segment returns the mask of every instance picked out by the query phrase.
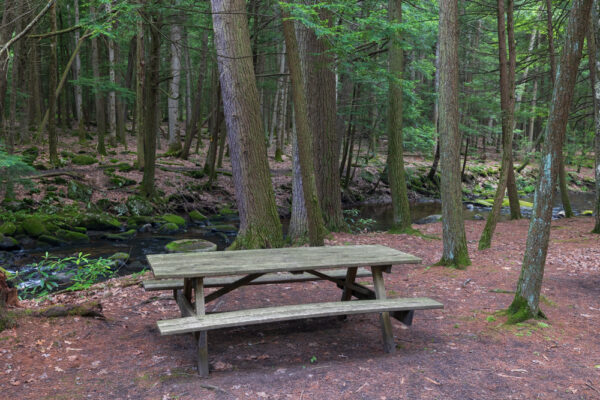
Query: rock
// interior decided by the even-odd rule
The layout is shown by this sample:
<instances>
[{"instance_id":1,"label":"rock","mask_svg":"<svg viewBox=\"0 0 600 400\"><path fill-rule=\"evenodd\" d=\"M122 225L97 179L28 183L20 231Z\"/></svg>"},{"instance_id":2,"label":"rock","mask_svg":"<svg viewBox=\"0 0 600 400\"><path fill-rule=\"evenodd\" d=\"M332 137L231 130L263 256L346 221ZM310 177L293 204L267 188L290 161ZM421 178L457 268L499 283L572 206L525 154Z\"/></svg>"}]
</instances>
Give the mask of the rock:
<instances>
[{"instance_id":1,"label":"rock","mask_svg":"<svg viewBox=\"0 0 600 400\"><path fill-rule=\"evenodd\" d=\"M171 234L176 232L179 231L179 227L177 224L170 222L165 223L167 224L162 225L159 229L159 233L164 234Z\"/></svg>"},{"instance_id":2,"label":"rock","mask_svg":"<svg viewBox=\"0 0 600 400\"><path fill-rule=\"evenodd\" d=\"M42 235L47 233L47 230L44 224L40 218L34 216L26 219L22 222L22 227L27 234L33 237L38 237Z\"/></svg>"},{"instance_id":3,"label":"rock","mask_svg":"<svg viewBox=\"0 0 600 400\"><path fill-rule=\"evenodd\" d=\"M104 199L99 199L96 203L96 208L97 206L99 210L106 211L108 210L115 205L115 203L107 199L103 198Z\"/></svg>"},{"instance_id":4,"label":"rock","mask_svg":"<svg viewBox=\"0 0 600 400\"><path fill-rule=\"evenodd\" d=\"M222 225L217 225L209 226L210 230L214 232L230 233L234 233L237 232L237 228L235 226L231 225L221 224Z\"/></svg>"},{"instance_id":5,"label":"rock","mask_svg":"<svg viewBox=\"0 0 600 400\"><path fill-rule=\"evenodd\" d=\"M136 230L135 229L131 229L129 230L121 233L111 234L105 234L104 237L105 238L109 240L128 240L135 236L136 232Z\"/></svg>"},{"instance_id":6,"label":"rock","mask_svg":"<svg viewBox=\"0 0 600 400\"><path fill-rule=\"evenodd\" d=\"M20 248L19 243L17 240L9 236L5 236L2 234L0 234L0 250L7 250L7 251L19 249Z\"/></svg>"},{"instance_id":7,"label":"rock","mask_svg":"<svg viewBox=\"0 0 600 400\"><path fill-rule=\"evenodd\" d=\"M474 220L485 220L485 218L480 214L475 214L473 217Z\"/></svg>"},{"instance_id":8,"label":"rock","mask_svg":"<svg viewBox=\"0 0 600 400\"><path fill-rule=\"evenodd\" d=\"M91 198L93 192L92 188L88 186L73 180L70 180L67 186L67 197L72 200L81 201L85 203L89 202Z\"/></svg>"},{"instance_id":9,"label":"rock","mask_svg":"<svg viewBox=\"0 0 600 400\"><path fill-rule=\"evenodd\" d=\"M233 215L237 214L237 212L233 210L227 205L219 209L219 210L218 214L222 216Z\"/></svg>"},{"instance_id":10,"label":"rock","mask_svg":"<svg viewBox=\"0 0 600 400\"><path fill-rule=\"evenodd\" d=\"M593 214L593 210L584 210L581 214L581 215L586 216L592 216ZM0 227L0 232L2 229L2 227Z\"/></svg>"},{"instance_id":11,"label":"rock","mask_svg":"<svg viewBox=\"0 0 600 400\"><path fill-rule=\"evenodd\" d=\"M144 224L137 230L140 232L151 232L153 228L152 224Z\"/></svg>"},{"instance_id":12,"label":"rock","mask_svg":"<svg viewBox=\"0 0 600 400\"><path fill-rule=\"evenodd\" d=\"M121 267L127 264L128 260L129 260L130 256L128 253L122 252L118 252L108 257L108 259L113 261L116 267Z\"/></svg>"},{"instance_id":13,"label":"rock","mask_svg":"<svg viewBox=\"0 0 600 400\"><path fill-rule=\"evenodd\" d=\"M147 265L144 264L139 261L134 261L132 262L121 266L121 272L126 272L133 273L142 271L146 269L147 269Z\"/></svg>"},{"instance_id":14,"label":"rock","mask_svg":"<svg viewBox=\"0 0 600 400\"><path fill-rule=\"evenodd\" d=\"M82 154L75 156L71 159L72 163L78 165L90 165L94 164L98 162L96 158L88 155Z\"/></svg>"},{"instance_id":15,"label":"rock","mask_svg":"<svg viewBox=\"0 0 600 400\"><path fill-rule=\"evenodd\" d=\"M564 210L562 210L557 213L557 218L565 218L566 216L566 214Z\"/></svg>"},{"instance_id":16,"label":"rock","mask_svg":"<svg viewBox=\"0 0 600 400\"><path fill-rule=\"evenodd\" d=\"M88 235L84 233L68 230L60 229L56 231L56 236L61 239L69 243L89 243L90 239Z\"/></svg>"},{"instance_id":17,"label":"rock","mask_svg":"<svg viewBox=\"0 0 600 400\"><path fill-rule=\"evenodd\" d=\"M38 237L38 241L55 246L59 246L64 245L67 243L65 241L58 238L58 237L46 234L45 234Z\"/></svg>"},{"instance_id":18,"label":"rock","mask_svg":"<svg viewBox=\"0 0 600 400\"><path fill-rule=\"evenodd\" d=\"M183 239L170 242L165 246L165 250L170 253L195 252L203 252L216 251L217 247L216 244L212 243L212 242L200 239Z\"/></svg>"},{"instance_id":19,"label":"rock","mask_svg":"<svg viewBox=\"0 0 600 400\"><path fill-rule=\"evenodd\" d=\"M6 222L0 226L0 233L4 234L9 236L14 234L16 232L17 228L15 224L11 222Z\"/></svg>"},{"instance_id":20,"label":"rock","mask_svg":"<svg viewBox=\"0 0 600 400\"><path fill-rule=\"evenodd\" d=\"M203 221L207 219L207 217L203 215L203 214L196 210L194 210L189 213L189 218L194 222L199 222Z\"/></svg>"},{"instance_id":21,"label":"rock","mask_svg":"<svg viewBox=\"0 0 600 400\"><path fill-rule=\"evenodd\" d=\"M154 208L151 202L144 198L139 196L130 196L126 202L127 207L131 215L136 216L149 216L153 214Z\"/></svg>"},{"instance_id":22,"label":"rock","mask_svg":"<svg viewBox=\"0 0 600 400\"><path fill-rule=\"evenodd\" d=\"M417 224L426 224L433 223L441 221L442 217L442 215L438 214L433 214L435 215L431 215L420 219L414 222Z\"/></svg>"},{"instance_id":23,"label":"rock","mask_svg":"<svg viewBox=\"0 0 600 400\"><path fill-rule=\"evenodd\" d=\"M165 214L160 218L164 221L168 223L172 223L175 224L180 228L184 227L186 223L184 218L180 216L173 214Z\"/></svg>"},{"instance_id":24,"label":"rock","mask_svg":"<svg viewBox=\"0 0 600 400\"><path fill-rule=\"evenodd\" d=\"M466 207L469 211L470 210L474 209L474 205L470 203L468 203L467 205L466 203Z\"/></svg>"},{"instance_id":25,"label":"rock","mask_svg":"<svg viewBox=\"0 0 600 400\"><path fill-rule=\"evenodd\" d=\"M85 227L89 230L102 230L121 229L121 223L116 219L108 215L102 214L83 214L77 222L76 225Z\"/></svg>"}]
</instances>

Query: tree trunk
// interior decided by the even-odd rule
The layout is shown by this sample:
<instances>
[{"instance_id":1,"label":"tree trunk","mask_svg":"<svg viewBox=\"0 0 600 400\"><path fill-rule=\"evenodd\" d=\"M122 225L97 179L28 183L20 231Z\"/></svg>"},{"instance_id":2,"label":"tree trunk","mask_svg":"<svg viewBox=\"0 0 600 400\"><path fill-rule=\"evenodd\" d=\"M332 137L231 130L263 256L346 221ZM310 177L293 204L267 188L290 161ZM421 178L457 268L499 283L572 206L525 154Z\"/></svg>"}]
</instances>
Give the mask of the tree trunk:
<instances>
[{"instance_id":1,"label":"tree trunk","mask_svg":"<svg viewBox=\"0 0 600 400\"><path fill-rule=\"evenodd\" d=\"M144 25L142 15L138 15L137 23L136 48L136 108L135 112L136 116L136 122L137 164L138 169L143 170L144 168L144 125L143 127L145 111L144 107L145 79L145 57L144 34Z\"/></svg>"},{"instance_id":2,"label":"tree trunk","mask_svg":"<svg viewBox=\"0 0 600 400\"><path fill-rule=\"evenodd\" d=\"M388 100L388 152L387 163L389 184L391 193L393 214L392 233L403 233L411 230L411 217L408 199L403 156L403 118L402 87L401 82L403 77L404 63L400 35L395 35L391 40L389 48L389 75L390 73ZM402 0L389 0L388 7L389 22L394 25L402 23Z\"/></svg>"},{"instance_id":3,"label":"tree trunk","mask_svg":"<svg viewBox=\"0 0 600 400\"><path fill-rule=\"evenodd\" d=\"M292 205L290 221L288 231L288 236L292 244L303 244L308 236L308 225L307 214L303 194L302 179L297 144L296 131L292 129Z\"/></svg>"},{"instance_id":4,"label":"tree trunk","mask_svg":"<svg viewBox=\"0 0 600 400\"><path fill-rule=\"evenodd\" d=\"M8 86L8 71L10 56L10 52L5 52L0 55L0 112L1 126L6 126L5 115L6 117L5 107L5 103ZM14 27L15 17L14 18L15 4L15 0L5 0L0 30L0 43L6 43L11 38Z\"/></svg>"},{"instance_id":5,"label":"tree trunk","mask_svg":"<svg viewBox=\"0 0 600 400\"><path fill-rule=\"evenodd\" d=\"M106 127L105 104L105 98L102 92L99 84L101 77L99 67L99 59L98 38L94 36L92 39L91 48L92 46L91 62L93 71L94 83L94 90L96 114L96 120L98 139L97 150L99 154L106 155L105 140ZM96 11L94 6L90 6L90 14L92 18L95 18Z\"/></svg>"},{"instance_id":6,"label":"tree trunk","mask_svg":"<svg viewBox=\"0 0 600 400\"><path fill-rule=\"evenodd\" d=\"M505 24L505 19L504 0L498 0L498 28L499 50L500 72L500 89L502 120L502 146L503 148L500 175L491 212L488 216L486 223L479 242L479 250L486 249L491 246L491 242L499 217L512 168L512 151L513 133L512 129L514 125L514 68L515 62L514 51L509 53L509 58L507 58L506 39L507 28ZM514 37L511 35L513 0L508 0L507 19L510 20L508 29L509 37L509 46L514 46ZM513 174L513 181L510 183L514 183L514 171Z\"/></svg>"},{"instance_id":7,"label":"tree trunk","mask_svg":"<svg viewBox=\"0 0 600 400\"><path fill-rule=\"evenodd\" d=\"M531 218L522 268L514 299L508 310L509 316L508 323L520 322L540 315L539 302L550 233L555 182L556 182L565 133L579 65L581 58L584 39L590 16L592 0L574 0L570 15L565 37L565 42L560 64L560 70L556 77L542 152L542 159L540 165L540 175L537 185L534 200L533 213Z\"/></svg>"},{"instance_id":8,"label":"tree trunk","mask_svg":"<svg viewBox=\"0 0 600 400\"><path fill-rule=\"evenodd\" d=\"M155 193L155 165L157 142L159 107L160 63L161 16L157 11L153 11L148 15L150 36L149 39L150 45L147 72L145 73L146 81L144 84L145 94L143 98L147 100L144 106L145 110L143 128L144 126L144 164L143 177L141 187L143 193L148 197L153 197Z\"/></svg>"},{"instance_id":9,"label":"tree trunk","mask_svg":"<svg viewBox=\"0 0 600 400\"><path fill-rule=\"evenodd\" d=\"M76 82L74 85L75 93L75 107L76 111L75 115L77 120L77 126L80 142L85 141L85 132L83 124L83 101L82 86L77 82L80 78L81 74L81 61L79 52L77 52L73 68L73 77ZM79 0L74 0L75 25L79 25L80 20L79 11ZM75 30L75 44L79 44L80 35L79 30Z\"/></svg>"},{"instance_id":10,"label":"tree trunk","mask_svg":"<svg viewBox=\"0 0 600 400\"><path fill-rule=\"evenodd\" d=\"M317 189L325 226L332 231L339 231L348 229L342 214L340 187L340 178L338 174L340 139L336 132L336 116L337 112L336 95L336 77L334 69L334 60L330 52L329 42L323 38L318 38L314 30L299 23L296 24L305 91L308 102L309 125L312 133L313 156ZM322 10L320 16L321 20L326 21L331 25L334 20L333 14L327 11Z\"/></svg>"},{"instance_id":11,"label":"tree trunk","mask_svg":"<svg viewBox=\"0 0 600 400\"><path fill-rule=\"evenodd\" d=\"M116 93L114 89L116 85L115 62L116 62L115 53L115 42L109 38L107 39L108 45L109 71L109 80L111 85L111 89L109 92L108 112L109 128L109 142L111 146L115 146L117 141L116 114ZM111 1L106 2L106 12L110 16L112 8ZM111 27L112 30L115 27Z\"/></svg>"},{"instance_id":12,"label":"tree trunk","mask_svg":"<svg viewBox=\"0 0 600 400\"><path fill-rule=\"evenodd\" d=\"M588 37L589 63L590 73L590 77L592 84L592 89L594 109L595 143L595 191L596 191L594 212L595 218L595 226L592 232L600 234L600 30L600 0L594 0L590 30Z\"/></svg>"},{"instance_id":13,"label":"tree trunk","mask_svg":"<svg viewBox=\"0 0 600 400\"><path fill-rule=\"evenodd\" d=\"M439 41L440 49L440 80L439 103L440 113L441 185L440 189L442 202L443 254L439 264L462 268L470 264L464 226L460 172L460 152L461 136L459 128L459 117L458 88L459 76L458 43L459 38L458 25L458 0L448 0L440 3Z\"/></svg>"},{"instance_id":14,"label":"tree trunk","mask_svg":"<svg viewBox=\"0 0 600 400\"><path fill-rule=\"evenodd\" d=\"M176 15L170 30L170 51L171 49L170 66L171 78L169 82L168 109L168 154L177 154L181 149L181 144L178 126L181 71L181 32L180 17Z\"/></svg>"},{"instance_id":15,"label":"tree trunk","mask_svg":"<svg viewBox=\"0 0 600 400\"><path fill-rule=\"evenodd\" d=\"M242 0L211 0L216 53L220 75L221 87L236 197L240 218L240 229L232 248L247 248L278 247L283 244L282 230L277 211L267 158L257 87L253 68L246 8L246 2Z\"/></svg>"},{"instance_id":16,"label":"tree trunk","mask_svg":"<svg viewBox=\"0 0 600 400\"><path fill-rule=\"evenodd\" d=\"M293 20L289 19L288 13L282 9L282 23L291 83L296 130L298 153L302 183L302 190L307 217L309 244L313 246L324 246L325 230L317 190L313 152L313 133L309 124L307 102L300 58Z\"/></svg>"},{"instance_id":17,"label":"tree trunk","mask_svg":"<svg viewBox=\"0 0 600 400\"><path fill-rule=\"evenodd\" d=\"M50 163L56 167L59 163L57 147L58 143L58 139L56 129L56 106L57 100L55 95L57 83L57 36L55 35L50 38L50 58L48 72L49 79L48 92L48 109L49 119L48 126L49 148L49 153ZM50 14L51 32L57 32L56 4L53 4L50 9Z\"/></svg>"}]
</instances>

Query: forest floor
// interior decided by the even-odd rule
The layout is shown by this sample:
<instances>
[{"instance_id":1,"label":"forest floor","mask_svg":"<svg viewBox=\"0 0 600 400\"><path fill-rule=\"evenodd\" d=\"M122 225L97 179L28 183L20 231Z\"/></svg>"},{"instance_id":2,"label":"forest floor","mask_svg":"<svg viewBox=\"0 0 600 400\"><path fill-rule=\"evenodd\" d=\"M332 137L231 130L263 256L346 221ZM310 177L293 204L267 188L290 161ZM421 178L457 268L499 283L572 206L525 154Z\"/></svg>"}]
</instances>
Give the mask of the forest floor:
<instances>
[{"instance_id":1,"label":"forest floor","mask_svg":"<svg viewBox=\"0 0 600 400\"><path fill-rule=\"evenodd\" d=\"M160 337L155 322L179 315L170 293L146 293L128 277L106 281L85 292L55 295L40 304L27 300L21 304L28 309L55 303L77 303L93 299L101 302L106 320L77 317L48 319L24 315L18 319L18 327L0 333L0 397L4 399L444 399L600 399L600 239L591 232L593 217L554 220L543 288L542 308L548 318L510 326L503 325L504 317L496 312L509 306L520 271L529 221L499 222L491 250L477 251L477 242L485 221L466 221L466 231L473 264L464 271L430 266L441 257L442 243L439 239L381 233L333 234L327 244L382 244L423 257L423 264L397 267L386 278L389 297L431 297L444 303L445 309L419 312L408 329L393 321L398 351L391 355L383 352L377 315L350 316L347 320L322 319L222 330L209 332L209 354L212 370L210 379L198 379L195 369L195 347L190 335ZM261 306L259 299L269 299L278 304L291 304L309 298L313 301L337 300L340 291L326 282L244 287L227 295L216 305L222 310ZM419 227L424 234L441 237L440 222Z\"/></svg>"}]
</instances>

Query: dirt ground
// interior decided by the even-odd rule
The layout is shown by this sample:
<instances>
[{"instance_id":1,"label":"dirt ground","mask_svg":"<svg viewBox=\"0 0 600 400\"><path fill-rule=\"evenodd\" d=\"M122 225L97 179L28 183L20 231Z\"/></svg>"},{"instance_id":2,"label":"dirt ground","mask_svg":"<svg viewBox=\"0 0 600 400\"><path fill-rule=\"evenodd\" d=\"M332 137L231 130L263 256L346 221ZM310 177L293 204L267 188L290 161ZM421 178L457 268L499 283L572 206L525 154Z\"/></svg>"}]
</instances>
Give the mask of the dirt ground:
<instances>
[{"instance_id":1,"label":"dirt ground","mask_svg":"<svg viewBox=\"0 0 600 400\"><path fill-rule=\"evenodd\" d=\"M128 278L110 280L87 292L55 296L48 302L82 302L93 298L101 301L107 320L72 317L49 319L28 316L20 318L19 327L0 333L0 399L432 399L600 399L600 237L590 234L594 219L583 217L554 222L543 288L543 310L549 319L508 327L502 325L504 317L494 313L509 306L521 267L528 225L528 220L500 223L491 250L477 251L477 240L485 222L468 221L466 226L473 265L463 271L431 266L441 256L441 240L382 233L332 235L329 245L382 244L423 257L423 265L396 266L385 278L390 297L427 296L443 302L445 309L417 312L413 326L407 328L393 321L397 347L395 354L384 354L377 315L350 316L347 320L322 319L213 331L208 333L211 378L199 379L195 372L195 348L191 335L160 337L155 321L179 315L169 293L145 293L139 285L127 286ZM326 282L247 287L229 294L208 308L223 310L310 301L338 300L339 290ZM425 234L441 236L440 223L420 227ZM24 307L34 307L34 302L23 302Z\"/></svg>"}]
</instances>

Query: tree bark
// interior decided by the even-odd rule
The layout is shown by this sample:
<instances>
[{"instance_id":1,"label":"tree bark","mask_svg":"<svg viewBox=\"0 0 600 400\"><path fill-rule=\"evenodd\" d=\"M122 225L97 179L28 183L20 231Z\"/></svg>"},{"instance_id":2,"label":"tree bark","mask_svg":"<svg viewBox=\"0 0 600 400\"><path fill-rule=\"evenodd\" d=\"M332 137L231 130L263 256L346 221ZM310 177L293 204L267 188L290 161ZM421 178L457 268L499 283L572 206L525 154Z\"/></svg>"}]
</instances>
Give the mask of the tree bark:
<instances>
[{"instance_id":1,"label":"tree bark","mask_svg":"<svg viewBox=\"0 0 600 400\"><path fill-rule=\"evenodd\" d=\"M75 56L75 61L73 67L73 77L75 81L74 87L75 91L75 104L78 134L81 142L85 140L85 133L83 123L83 97L82 86L77 82L80 78L81 74L81 59L78 51ZM74 0L75 25L79 25L80 21L79 8L79 0ZM79 30L75 30L74 34L75 36L75 41L76 47L79 42L80 36Z\"/></svg>"},{"instance_id":2,"label":"tree bark","mask_svg":"<svg viewBox=\"0 0 600 400\"><path fill-rule=\"evenodd\" d=\"M590 72L590 77L592 84L592 89L594 109L595 143L595 188L596 192L594 209L595 221L595 225L592 232L600 234L600 30L600 0L594 0L593 9L591 19L590 30L588 36L589 64Z\"/></svg>"},{"instance_id":3,"label":"tree bark","mask_svg":"<svg viewBox=\"0 0 600 400\"><path fill-rule=\"evenodd\" d=\"M91 44L92 50L91 59L94 81L94 90L96 114L96 120L98 139L97 150L99 154L106 155L105 141L106 127L105 102L105 97L100 88L99 84L101 77L99 67L99 58L98 39L94 36ZM96 13L95 7L90 5L90 14L93 19Z\"/></svg>"},{"instance_id":4,"label":"tree bark","mask_svg":"<svg viewBox=\"0 0 600 400\"><path fill-rule=\"evenodd\" d=\"M181 32L181 27L179 15L175 15L170 31L170 48L171 52L170 63L171 78L169 82L168 109L168 154L177 154L181 149L181 144L178 126L179 114L180 86L181 76L181 41L182 37Z\"/></svg>"},{"instance_id":5,"label":"tree bark","mask_svg":"<svg viewBox=\"0 0 600 400\"><path fill-rule=\"evenodd\" d=\"M240 229L232 248L247 248L278 247L283 244L281 225L277 212L274 193L270 176L260 110L259 98L253 67L245 0L211 0L216 53L220 76L221 87L237 205L240 217Z\"/></svg>"},{"instance_id":6,"label":"tree bark","mask_svg":"<svg viewBox=\"0 0 600 400\"><path fill-rule=\"evenodd\" d=\"M51 164L57 166L59 163L57 147L58 145L58 139L56 129L56 106L57 100L55 95L57 84L57 36L52 36L50 39L50 59L48 71L49 80L48 97L48 109L49 119L48 126L49 148L49 156ZM55 2L50 9L50 14L51 32L57 32L56 6Z\"/></svg>"},{"instance_id":7,"label":"tree bark","mask_svg":"<svg viewBox=\"0 0 600 400\"><path fill-rule=\"evenodd\" d=\"M282 23L291 83L298 154L302 183L302 191L307 218L309 245L314 246L324 246L325 229L317 190L313 152L313 133L309 124L308 109L300 58L293 20L289 19L289 14L282 9Z\"/></svg>"},{"instance_id":8,"label":"tree bark","mask_svg":"<svg viewBox=\"0 0 600 400\"><path fill-rule=\"evenodd\" d=\"M459 34L458 29L458 0L447 0L440 3L439 41L440 49L440 84L439 99L440 115L441 183L440 188L442 203L443 254L439 264L463 268L470 264L464 226L460 172L460 152L461 136L459 128L459 115L458 90L459 72L458 49Z\"/></svg>"},{"instance_id":9,"label":"tree bark","mask_svg":"<svg viewBox=\"0 0 600 400\"><path fill-rule=\"evenodd\" d=\"M145 111L144 109L145 77L145 59L144 26L142 15L140 14L137 19L136 54L136 123L137 164L138 169L143 170L144 166L144 125L143 127Z\"/></svg>"},{"instance_id":10,"label":"tree bark","mask_svg":"<svg viewBox=\"0 0 600 400\"><path fill-rule=\"evenodd\" d=\"M393 218L392 231L399 233L411 230L411 217L408 199L403 156L403 117L402 88L401 83L403 75L404 66L403 53L400 35L394 35L390 41L389 50L389 68L388 119L388 153L387 162L389 182L392 200ZM402 23L402 0L389 0L388 7L389 22L393 25Z\"/></svg>"},{"instance_id":11,"label":"tree bark","mask_svg":"<svg viewBox=\"0 0 600 400\"><path fill-rule=\"evenodd\" d=\"M108 100L109 139L110 146L115 146L117 141L116 100L116 93L114 89L116 85L115 62L116 62L115 53L115 42L109 38L107 40L108 44L109 72L109 79L111 86L111 90L109 90ZM106 11L110 16L112 7L111 0L106 3ZM111 29L115 28L111 24Z\"/></svg>"},{"instance_id":12,"label":"tree bark","mask_svg":"<svg viewBox=\"0 0 600 400\"><path fill-rule=\"evenodd\" d=\"M530 223L523 263L514 299L508 310L509 316L508 323L514 323L540 316L539 301L549 240L550 232L554 191L571 103L587 27L590 16L592 0L574 0L570 15L565 37L565 41L560 63L560 69L556 77L542 152L542 157L540 165L540 176L538 181L534 198L533 214Z\"/></svg>"}]
</instances>

